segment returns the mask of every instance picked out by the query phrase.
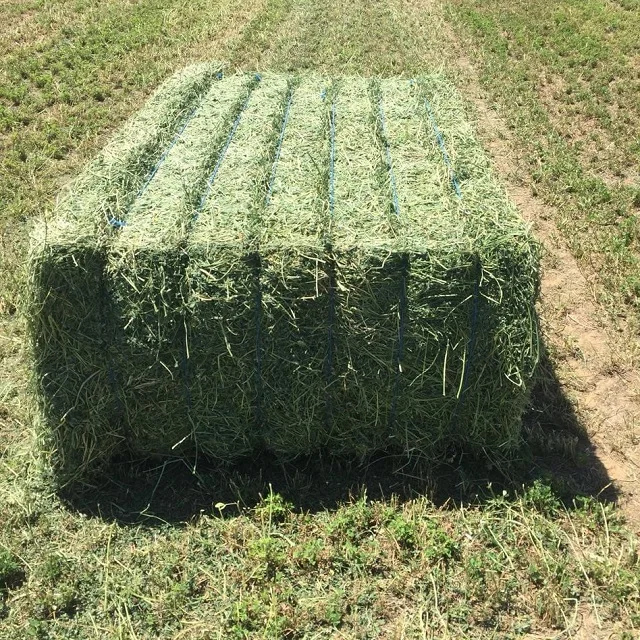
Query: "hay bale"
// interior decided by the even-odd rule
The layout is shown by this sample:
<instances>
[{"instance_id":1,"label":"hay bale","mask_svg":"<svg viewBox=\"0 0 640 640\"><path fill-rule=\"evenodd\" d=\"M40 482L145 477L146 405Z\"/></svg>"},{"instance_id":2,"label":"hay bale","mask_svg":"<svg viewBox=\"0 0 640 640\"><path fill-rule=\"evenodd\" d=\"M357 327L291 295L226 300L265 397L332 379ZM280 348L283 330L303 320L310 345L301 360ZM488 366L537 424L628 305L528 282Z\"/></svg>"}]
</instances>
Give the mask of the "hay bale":
<instances>
[{"instance_id":1,"label":"hay bale","mask_svg":"<svg viewBox=\"0 0 640 640\"><path fill-rule=\"evenodd\" d=\"M341 78L331 81L315 76L237 75L219 79L214 66L194 68L173 79L86 172L73 193L62 201L55 223L35 242L30 263L30 323L42 429L61 479L84 472L124 446L144 454L190 453L231 459L262 447L288 457L320 450L361 455L379 448L436 456L452 443L498 456L518 446L519 424L538 355L535 303L538 281L538 249L493 175L465 117L463 105L452 86L438 74L416 80Z\"/></svg>"}]
</instances>

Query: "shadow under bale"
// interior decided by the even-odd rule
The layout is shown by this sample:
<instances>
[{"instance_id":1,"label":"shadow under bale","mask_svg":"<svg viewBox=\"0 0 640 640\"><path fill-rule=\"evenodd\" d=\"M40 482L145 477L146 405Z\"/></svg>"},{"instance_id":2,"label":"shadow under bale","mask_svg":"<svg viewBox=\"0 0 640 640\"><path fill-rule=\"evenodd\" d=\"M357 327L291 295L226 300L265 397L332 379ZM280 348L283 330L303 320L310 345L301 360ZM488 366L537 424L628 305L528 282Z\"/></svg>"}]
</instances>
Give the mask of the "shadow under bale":
<instances>
[{"instance_id":1,"label":"shadow under bale","mask_svg":"<svg viewBox=\"0 0 640 640\"><path fill-rule=\"evenodd\" d=\"M555 374L553 366L545 352L533 391L531 403L524 415L522 442L508 463L495 467L484 457L479 457L451 448L439 463L380 452L361 458L318 454L284 462L272 455L262 454L226 464L206 459L164 458L123 458L114 462L108 474L95 477L91 484L79 483L68 487L60 494L68 507L91 516L121 523L151 526L186 523L203 515L231 517L253 507L271 492L279 494L298 511L311 512L336 509L343 504L365 495L370 500L384 500L393 497L401 502L425 496L439 505L480 504L505 490L512 493L541 480L550 486L569 509L580 496L589 496L614 503L619 495L589 441Z\"/></svg>"}]
</instances>

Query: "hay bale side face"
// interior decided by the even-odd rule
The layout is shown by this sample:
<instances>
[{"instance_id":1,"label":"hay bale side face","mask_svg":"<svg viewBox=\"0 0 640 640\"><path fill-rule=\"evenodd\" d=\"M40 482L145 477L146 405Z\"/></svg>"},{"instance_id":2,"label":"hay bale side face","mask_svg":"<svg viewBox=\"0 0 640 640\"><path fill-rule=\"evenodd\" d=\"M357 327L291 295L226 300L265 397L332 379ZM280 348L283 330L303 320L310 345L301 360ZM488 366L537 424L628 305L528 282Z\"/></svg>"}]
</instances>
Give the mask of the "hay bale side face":
<instances>
[{"instance_id":1,"label":"hay bale side face","mask_svg":"<svg viewBox=\"0 0 640 640\"><path fill-rule=\"evenodd\" d=\"M493 444L492 454L497 457L517 447L519 443L521 417L529 399L530 384L537 364L539 352L538 324L533 303L537 294L537 256L531 245L505 244L501 246L496 243L478 254L482 272L477 303L472 313L471 327L475 335L473 351L470 355L467 396L460 414L462 440L480 450L488 442Z\"/></svg>"},{"instance_id":2,"label":"hay bale side face","mask_svg":"<svg viewBox=\"0 0 640 640\"><path fill-rule=\"evenodd\" d=\"M473 256L452 254L445 256L432 252L421 253L417 250L410 253L406 266L406 277L399 304L404 307L401 317L396 353L399 361L392 421L392 437L396 446L402 450L414 448L432 456L440 455L443 449L454 441L458 429L462 438L467 427L466 416L459 416L461 391L465 374L465 366L470 336L471 305L473 304L474 273Z\"/></svg>"},{"instance_id":3,"label":"hay bale side face","mask_svg":"<svg viewBox=\"0 0 640 640\"><path fill-rule=\"evenodd\" d=\"M256 256L243 252L240 245L231 243L227 247L219 243L213 244L190 245L189 283L190 297L188 318L187 382L190 424L193 430L191 448L216 458L226 459L245 454L253 450L259 443L259 432L256 428L256 347L257 309L256 285L258 261Z\"/></svg>"},{"instance_id":4,"label":"hay bale side face","mask_svg":"<svg viewBox=\"0 0 640 640\"><path fill-rule=\"evenodd\" d=\"M120 329L116 340L117 352L115 365L118 377L122 382L121 393L130 448L140 452L147 452L168 450L182 442L184 426L188 421L185 381L186 339L184 311L187 299L186 271L188 262L186 253L179 246L137 248L126 255L111 255L108 269L111 301L114 316Z\"/></svg>"},{"instance_id":5,"label":"hay bale side face","mask_svg":"<svg viewBox=\"0 0 640 640\"><path fill-rule=\"evenodd\" d=\"M329 380L327 369L327 343L329 308L329 277L321 248L316 245L288 245L265 248L261 251L261 271L260 284L262 304L261 340L262 440L268 449L285 456L292 456L310 453L325 445L327 438L326 390Z\"/></svg>"},{"instance_id":6,"label":"hay bale side face","mask_svg":"<svg viewBox=\"0 0 640 640\"><path fill-rule=\"evenodd\" d=\"M331 389L332 425L330 448L341 453L362 455L369 451L384 448L390 444L390 408L392 401L397 368L395 352L399 320L399 293L401 285L404 256L396 248L368 246L362 248L342 246L338 242L334 246L336 266L336 302L334 370Z\"/></svg>"},{"instance_id":7,"label":"hay bale side face","mask_svg":"<svg viewBox=\"0 0 640 640\"><path fill-rule=\"evenodd\" d=\"M103 277L104 255L98 249L52 244L31 255L29 264L30 330L33 358L33 382L38 403L37 419L39 436L57 474L63 479L90 467L116 452L122 443L123 437L120 427L118 398L115 393L115 374L111 361L112 355L110 347L115 325L110 322Z\"/></svg>"}]
</instances>

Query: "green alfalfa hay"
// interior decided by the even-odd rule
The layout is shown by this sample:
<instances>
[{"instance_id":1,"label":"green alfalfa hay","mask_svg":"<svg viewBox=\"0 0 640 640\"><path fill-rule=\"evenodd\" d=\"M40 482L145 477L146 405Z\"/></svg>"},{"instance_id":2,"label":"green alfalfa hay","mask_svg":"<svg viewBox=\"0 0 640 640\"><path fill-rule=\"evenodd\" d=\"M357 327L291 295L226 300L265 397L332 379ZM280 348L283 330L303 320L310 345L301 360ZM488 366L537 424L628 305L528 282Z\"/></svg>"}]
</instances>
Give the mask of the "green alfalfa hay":
<instances>
[{"instance_id":1,"label":"green alfalfa hay","mask_svg":"<svg viewBox=\"0 0 640 640\"><path fill-rule=\"evenodd\" d=\"M34 413L43 449L48 453L61 478L79 475L98 460L106 458L122 444L123 435L119 425L120 403L114 392L113 370L109 363L109 349L115 330L105 292L105 242L111 232L110 219L124 220L127 210L154 163L188 117L190 111L214 80L220 67L216 64L202 64L187 68L171 78L157 90L148 103L115 137L60 198L53 219L39 222L34 230L28 265L28 277L24 308L32 357Z\"/></svg>"},{"instance_id":2,"label":"green alfalfa hay","mask_svg":"<svg viewBox=\"0 0 640 640\"><path fill-rule=\"evenodd\" d=\"M199 211L201 200L232 125L256 85L255 78L237 75L220 80L204 98L198 111L180 139L170 151L154 179L132 207L128 224L110 246L108 276L116 325L122 327L116 365L120 374L128 381L123 390L131 448L144 452L159 450L177 451L194 449L194 419L190 412L188 320L190 295L188 278L189 258L186 248L188 235Z\"/></svg>"},{"instance_id":3,"label":"green alfalfa hay","mask_svg":"<svg viewBox=\"0 0 640 640\"><path fill-rule=\"evenodd\" d=\"M539 287L539 247L525 227L518 213L497 181L486 156L475 136L463 104L455 89L441 76L435 75L423 78L416 89L419 99L427 98L451 156L453 167L461 185L462 196L460 207L464 217L464 236L473 242L473 259L476 264L476 280L479 284L475 351L472 355L472 374L467 382L468 388L456 412L454 437L476 448L491 450L494 457L515 449L520 441L520 428L522 413L528 401L532 378L539 359L539 336L535 305Z\"/></svg>"},{"instance_id":4,"label":"green alfalfa hay","mask_svg":"<svg viewBox=\"0 0 640 640\"><path fill-rule=\"evenodd\" d=\"M329 242L331 259L335 275L334 293L336 310L333 332L332 381L328 398L331 409L331 449L345 453L362 453L389 446L389 409L394 379L394 345L397 332L397 309L402 257L397 250L397 216L392 206L393 198L383 143L380 136L376 85L371 80L357 79L339 84L335 97L335 208L330 218Z\"/></svg>"},{"instance_id":5,"label":"green alfalfa hay","mask_svg":"<svg viewBox=\"0 0 640 640\"><path fill-rule=\"evenodd\" d=\"M113 230L112 220L124 220L127 212L162 152L167 146L221 72L222 66L216 62L190 66L171 77L154 93L143 109L139 112L116 133L111 141L87 168L62 193L56 208L56 215L49 225L47 232L55 234L55 240L65 238L77 245L86 240L90 245Z\"/></svg>"},{"instance_id":6,"label":"green alfalfa hay","mask_svg":"<svg viewBox=\"0 0 640 640\"><path fill-rule=\"evenodd\" d=\"M450 180L452 176L442 161L437 182L447 187L451 198L445 201L451 223L443 237L438 215L429 216L426 209L409 221L407 237L421 230L425 242L410 261L407 294L408 320L405 332L405 354L395 437L426 452L434 445L438 451L450 443L488 452L495 458L514 450L520 442L520 421L528 396L528 389L538 358L538 331L534 307L538 286L538 248L492 173L487 158L475 138L458 94L443 77L431 76L410 87L410 93L396 108L401 109L414 100L413 108L423 116L423 127L415 130L415 137L426 136L431 139L431 154L441 155L427 111L429 105L443 137L462 196L456 199ZM400 181L417 201L429 202L430 194L414 157L404 158L402 153L395 153L396 172L416 176L415 180ZM401 90L397 81L388 81L386 96L391 117ZM407 193L400 203L411 218ZM442 392L439 398L434 392L440 380ZM389 117L390 128L402 118ZM429 250L430 238L435 248Z\"/></svg>"},{"instance_id":7,"label":"green alfalfa hay","mask_svg":"<svg viewBox=\"0 0 640 640\"><path fill-rule=\"evenodd\" d=\"M191 222L207 176L221 149L222 136L216 136L200 169L181 185L171 170L156 175L158 194L139 219L144 223L121 234L109 252L109 310L113 319L113 346L121 405L100 405L105 414L120 415L131 447L141 453L201 452L229 458L261 445L286 456L327 448L331 451L365 453L379 447L432 456L452 442L499 452L518 442L519 419L537 352L534 304L537 282L537 249L490 173L486 158L468 130L459 100L445 80L430 77L412 85L405 81L324 80L307 76L293 89L290 115L268 204L265 198L288 93L284 80L258 128L243 117L203 212L195 223ZM420 108L424 96L429 99L441 127L462 186L463 200L457 201L425 111ZM335 103L335 211L328 206L331 112ZM399 216L392 209L392 188L384 151L388 143L398 184ZM239 94L223 123L226 131L242 101ZM88 449L83 432L64 446ZM180 193L180 203L167 208L163 185L170 194ZM182 140L173 151L177 165L188 148ZM381 132L379 102L386 112L387 132ZM190 124L183 138L199 146ZM404 351L400 354L399 335L404 321ZM405 310L400 297L406 285Z\"/></svg>"},{"instance_id":8,"label":"green alfalfa hay","mask_svg":"<svg viewBox=\"0 0 640 640\"><path fill-rule=\"evenodd\" d=\"M442 158L426 151L412 139L422 122L408 106L408 83L400 80L392 89L385 83L359 81L343 84L336 99L336 208L331 220L331 251L336 273L335 361L330 399L336 411L332 421L331 450L362 453L381 447L433 455L450 418L443 407L442 380L447 341L465 342L467 323L460 327L455 315L469 290L464 281L455 286L462 276L447 264L447 252L458 260L461 247L450 244L459 235L458 223L450 212L449 185L436 178ZM421 193L405 192L399 185L414 178L426 182ZM420 341L412 340L410 327L415 324L423 334ZM423 324L430 314L440 325L427 329ZM406 166L398 155L405 146L409 146ZM455 377L456 367L449 362L446 377ZM397 132L389 121L397 118L401 126ZM423 294L420 303L411 297L414 291ZM413 386L419 392L406 401Z\"/></svg>"},{"instance_id":9,"label":"green alfalfa hay","mask_svg":"<svg viewBox=\"0 0 640 640\"><path fill-rule=\"evenodd\" d=\"M340 146L342 128L354 124L354 118L345 118L339 97L336 102L337 166L364 164L355 185L348 171L337 172L336 216L332 225L332 253L337 274L336 372L330 397L337 407L332 450L366 451L379 446L436 457L451 443L478 450L485 449L495 457L518 446L521 414L528 398L527 391L538 357L537 330L534 306L538 280L538 249L493 176L485 156L468 126L460 100L445 79L433 76L419 85L396 79L370 85L368 106L363 86L356 89L361 106L358 128L346 137L370 140L368 158L355 158L348 144ZM453 149L453 169L460 183L462 198L457 198L424 102L427 98L448 144ZM353 106L356 81L341 89ZM393 206L392 177L397 186L398 207ZM373 170L376 156L383 165L383 172ZM373 122L368 127L363 115L370 112ZM377 153L373 142L375 126L379 143ZM392 160L389 166L384 147L388 145ZM376 184L366 177L366 173L378 176Z\"/></svg>"}]
</instances>

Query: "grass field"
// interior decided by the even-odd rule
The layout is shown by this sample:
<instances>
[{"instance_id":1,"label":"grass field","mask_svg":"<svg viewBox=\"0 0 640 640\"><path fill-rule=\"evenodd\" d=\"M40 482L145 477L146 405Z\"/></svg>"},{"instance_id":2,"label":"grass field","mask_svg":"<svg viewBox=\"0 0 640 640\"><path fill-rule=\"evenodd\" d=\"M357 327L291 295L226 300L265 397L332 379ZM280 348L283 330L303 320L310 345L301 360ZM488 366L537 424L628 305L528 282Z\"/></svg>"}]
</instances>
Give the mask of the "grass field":
<instances>
[{"instance_id":1,"label":"grass field","mask_svg":"<svg viewBox=\"0 0 640 640\"><path fill-rule=\"evenodd\" d=\"M0 638L637 638L640 633L640 492L636 487L640 465L640 382L639 378L640 258L640 0L541 0L364 1L250 0L246 2L154 0L4 0L0 5L0 345ZM527 413L522 458L502 473L454 453L436 469L387 458L364 461L306 459L283 466L268 458L226 468L169 459L124 461L108 477L64 495L52 494L37 454L25 397L28 375L19 310L23 263L31 220L52 210L57 192L168 74L192 60L226 60L231 69L316 69L324 73L412 75L444 66L467 100L469 112L507 188L545 247L541 311L546 353L531 410Z\"/></svg>"},{"instance_id":2,"label":"grass field","mask_svg":"<svg viewBox=\"0 0 640 640\"><path fill-rule=\"evenodd\" d=\"M482 80L500 101L501 109L526 152L534 192L557 207L560 212L557 222L577 258L599 275L598 292L601 300L636 313L640 307L640 223L637 216L640 211L640 44L637 35L640 31L640 3L634 0L603 2L557 2L551 11L546 4L500 1L489 3L461 0L450 7L454 23L483 52L479 70Z\"/></svg>"}]
</instances>

